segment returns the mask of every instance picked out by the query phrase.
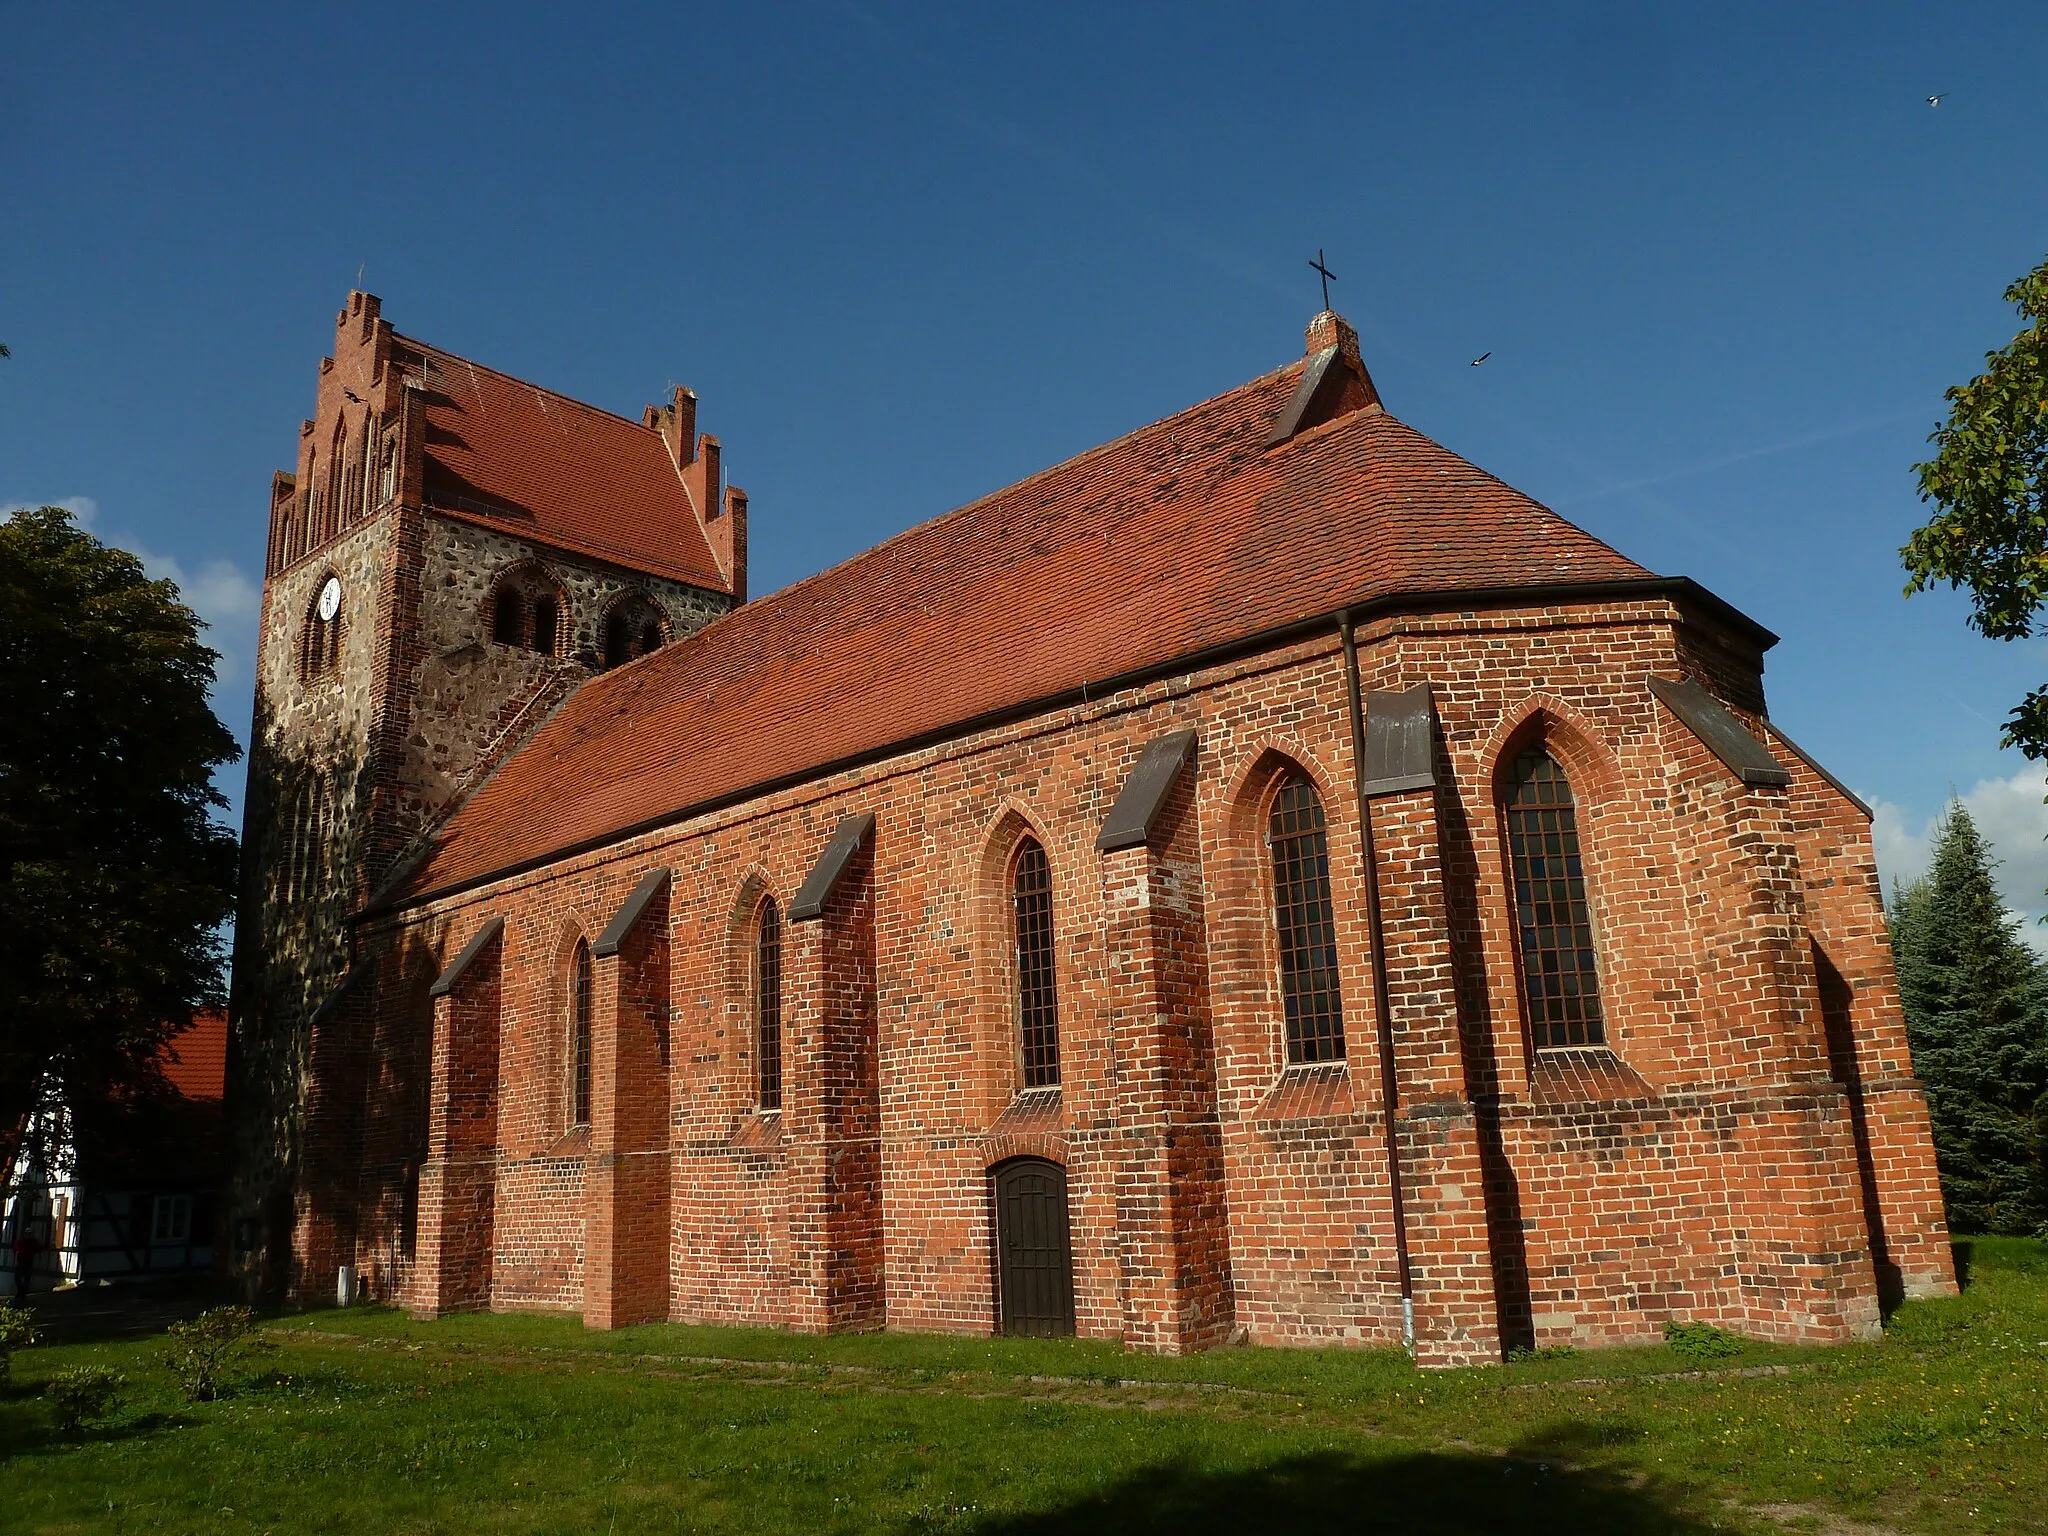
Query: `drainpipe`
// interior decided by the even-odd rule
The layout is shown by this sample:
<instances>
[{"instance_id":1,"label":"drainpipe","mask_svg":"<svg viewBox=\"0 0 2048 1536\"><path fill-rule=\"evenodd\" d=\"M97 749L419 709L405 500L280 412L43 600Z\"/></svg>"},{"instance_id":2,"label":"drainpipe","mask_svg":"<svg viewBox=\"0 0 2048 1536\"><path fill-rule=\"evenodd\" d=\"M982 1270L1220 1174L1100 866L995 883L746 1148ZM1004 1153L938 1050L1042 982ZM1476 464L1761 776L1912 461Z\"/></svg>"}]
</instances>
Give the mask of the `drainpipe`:
<instances>
[{"instance_id":1,"label":"drainpipe","mask_svg":"<svg viewBox=\"0 0 2048 1536\"><path fill-rule=\"evenodd\" d=\"M1394 1059L1394 1037L1382 921L1382 907L1375 841L1366 786L1365 719L1354 625L1348 609L1338 616L1345 663L1357 808L1366 894L1390 1189L1402 1310L1404 1346L1412 1353L1415 1346L1414 1309L1411 1262L1406 1227L1397 1118L1398 1085Z\"/></svg>"}]
</instances>

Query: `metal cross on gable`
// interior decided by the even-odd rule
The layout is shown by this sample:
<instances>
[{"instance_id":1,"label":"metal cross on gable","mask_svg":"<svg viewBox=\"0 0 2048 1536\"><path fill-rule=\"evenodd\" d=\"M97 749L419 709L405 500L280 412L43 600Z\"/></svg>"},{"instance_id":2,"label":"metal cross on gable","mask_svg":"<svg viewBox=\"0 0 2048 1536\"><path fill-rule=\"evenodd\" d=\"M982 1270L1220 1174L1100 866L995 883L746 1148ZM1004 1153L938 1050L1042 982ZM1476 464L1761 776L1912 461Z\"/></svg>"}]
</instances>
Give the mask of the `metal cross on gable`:
<instances>
[{"instance_id":1,"label":"metal cross on gable","mask_svg":"<svg viewBox=\"0 0 2048 1536\"><path fill-rule=\"evenodd\" d=\"M1322 280L1323 311L1328 311L1330 307L1328 288L1330 282L1337 276L1328 269L1325 263L1323 250L1319 248L1316 259L1309 263L1312 269L1318 271Z\"/></svg>"}]
</instances>

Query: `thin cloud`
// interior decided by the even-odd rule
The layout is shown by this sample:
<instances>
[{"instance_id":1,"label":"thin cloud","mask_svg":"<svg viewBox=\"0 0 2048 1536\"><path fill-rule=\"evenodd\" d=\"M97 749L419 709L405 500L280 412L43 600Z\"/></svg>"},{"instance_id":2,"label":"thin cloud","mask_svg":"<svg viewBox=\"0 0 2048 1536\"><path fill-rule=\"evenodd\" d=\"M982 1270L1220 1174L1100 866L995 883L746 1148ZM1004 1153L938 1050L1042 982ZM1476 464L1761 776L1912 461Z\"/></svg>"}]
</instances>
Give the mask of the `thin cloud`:
<instances>
[{"instance_id":1,"label":"thin cloud","mask_svg":"<svg viewBox=\"0 0 2048 1536\"><path fill-rule=\"evenodd\" d=\"M2008 777L1979 780L1969 791L1958 796L1999 862L1993 877L2009 910L2024 920L2022 936L2036 948L2048 953L2048 930L2039 921L2048 910L2048 779L2040 768L2026 768ZM1894 883L1909 883L1925 874L1931 863L1934 833L1941 814L1913 819L1904 807L1881 799L1874 801L1873 842L1888 897Z\"/></svg>"},{"instance_id":2,"label":"thin cloud","mask_svg":"<svg viewBox=\"0 0 2048 1536\"><path fill-rule=\"evenodd\" d=\"M239 566L225 559L210 559L190 571L175 557L151 551L132 538L99 529L100 507L93 497L73 496L47 501L18 501L0 504L0 518L9 518L47 504L70 510L77 523L108 544L136 555L151 579L168 579L177 586L181 598L207 626L208 639L223 658L217 670L215 697L225 683L239 683L253 677L253 622L260 608L261 585Z\"/></svg>"},{"instance_id":3,"label":"thin cloud","mask_svg":"<svg viewBox=\"0 0 2048 1536\"><path fill-rule=\"evenodd\" d=\"M43 506L57 506L68 510L81 527L92 529L98 517L98 502L91 497L74 496L50 501L19 501L0 504L0 518L11 519L21 512L39 509Z\"/></svg>"}]
</instances>

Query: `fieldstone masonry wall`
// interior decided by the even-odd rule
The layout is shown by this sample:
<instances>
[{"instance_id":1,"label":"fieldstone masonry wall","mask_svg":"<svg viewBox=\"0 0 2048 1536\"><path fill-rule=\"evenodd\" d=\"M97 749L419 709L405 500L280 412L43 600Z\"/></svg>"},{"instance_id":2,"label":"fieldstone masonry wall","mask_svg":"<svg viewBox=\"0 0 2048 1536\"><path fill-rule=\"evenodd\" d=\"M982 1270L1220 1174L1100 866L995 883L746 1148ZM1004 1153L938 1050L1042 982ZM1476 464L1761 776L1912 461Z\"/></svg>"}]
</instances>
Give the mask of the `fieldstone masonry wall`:
<instances>
[{"instance_id":1,"label":"fieldstone masonry wall","mask_svg":"<svg viewBox=\"0 0 2048 1536\"><path fill-rule=\"evenodd\" d=\"M487 768L534 729L570 690L601 667L604 618L617 602L642 594L656 604L671 640L695 631L732 606L730 598L685 584L544 549L480 525L429 511L424 517L419 590L419 652L406 688L409 704L401 796L411 836L432 827ZM554 655L491 640L492 598L501 580L518 572L534 572L561 594L563 603Z\"/></svg>"},{"instance_id":2,"label":"fieldstone masonry wall","mask_svg":"<svg viewBox=\"0 0 2048 1536\"><path fill-rule=\"evenodd\" d=\"M425 1009L413 976L500 916L490 1255L474 1254L485 1202L434 1140L408 1238L401 1158L364 1151L347 1247L306 1234L307 1261L352 1250L380 1292L424 1313L470 1304L579 1310L594 1327L636 1319L986 1332L996 1325L989 1171L1008 1156L1048 1156L1067 1168L1078 1331L1165 1351L1239 1335L1267 1343L1390 1343L1403 1337L1393 1182L1402 1186L1419 1358L1434 1365L1488 1359L1514 1343L1645 1341L1669 1319L1706 1318L1769 1338L1840 1339L1867 1333L1878 1315L1874 1239L1909 1292L1951 1288L1923 1101L1909 1075L1864 820L1842 793L1787 751L1791 787L1744 786L1656 701L1650 676L1698 679L1762 734L1760 659L1746 643L1662 599L1390 617L1360 632L1365 688L1435 687L1440 784L1372 802L1394 1051L1384 1095L1347 691L1336 633L896 757L366 923L356 959L376 968L340 1086L403 1078L431 1040L433 1126L485 1076L471 1051L491 1036ZM1538 1053L1524 1030L1498 789L1505 763L1538 739L1565 765L1577 797L1608 1029L1600 1048ZM1270 798L1290 766L1312 779L1326 817L1347 1049L1343 1062L1303 1069L1285 1063L1264 825ZM785 1109L765 1114L755 1101L749 924L764 892L786 905L843 815L874 814L871 840L821 923L793 925L785 954ZM1052 868L1062 1070L1058 1092L1021 1092L1003 886L1010 851L1028 830ZM601 965L596 1125L567 1125L564 966L577 938L595 939L650 868L672 874L618 960ZM1149 847L1098 854L1094 835L1147 741L1190 728L1200 744ZM1816 952L1840 975L1835 1008L1851 1047L1830 1055Z\"/></svg>"}]
</instances>

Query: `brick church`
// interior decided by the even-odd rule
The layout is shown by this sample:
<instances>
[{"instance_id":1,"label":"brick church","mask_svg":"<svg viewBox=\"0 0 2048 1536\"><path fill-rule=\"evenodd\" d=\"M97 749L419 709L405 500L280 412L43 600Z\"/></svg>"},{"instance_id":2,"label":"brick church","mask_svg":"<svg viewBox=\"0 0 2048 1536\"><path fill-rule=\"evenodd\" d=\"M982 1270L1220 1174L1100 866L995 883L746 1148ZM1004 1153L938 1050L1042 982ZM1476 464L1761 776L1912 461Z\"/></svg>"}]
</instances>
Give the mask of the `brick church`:
<instances>
[{"instance_id":1,"label":"brick church","mask_svg":"<svg viewBox=\"0 0 2048 1536\"><path fill-rule=\"evenodd\" d=\"M1227 1343L1408 1345L1425 1365L1493 1361L1513 1346L1645 1342L1679 1319L1785 1341L1869 1337L1891 1300L1954 1289L1926 1110L1904 1039L1865 807L1768 717L1761 679L1771 632L1687 579L1655 575L1390 415L1342 318L1316 315L1302 358L750 601L747 507L686 389L630 421L395 333L373 295L350 294L291 471L273 482L236 974L234 1268L253 1292L320 1300L346 1265L366 1292L424 1317L471 1308L562 1310L599 1329L661 1319L797 1328L1077 1334L1167 1352Z\"/></svg>"}]
</instances>

